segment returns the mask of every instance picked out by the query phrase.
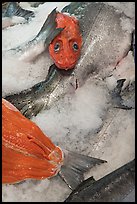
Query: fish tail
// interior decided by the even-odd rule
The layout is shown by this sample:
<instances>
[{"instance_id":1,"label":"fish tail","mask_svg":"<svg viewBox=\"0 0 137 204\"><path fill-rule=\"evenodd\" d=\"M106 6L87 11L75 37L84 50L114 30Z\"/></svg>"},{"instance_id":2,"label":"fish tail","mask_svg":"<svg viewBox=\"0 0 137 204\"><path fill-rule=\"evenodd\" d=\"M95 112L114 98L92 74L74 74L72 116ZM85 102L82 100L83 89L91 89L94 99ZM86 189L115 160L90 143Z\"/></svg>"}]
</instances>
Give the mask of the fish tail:
<instances>
[{"instance_id":1,"label":"fish tail","mask_svg":"<svg viewBox=\"0 0 137 204\"><path fill-rule=\"evenodd\" d=\"M56 7L48 16L41 28L37 35L30 41L19 46L11 49L8 51L13 51L17 53L22 52L20 59L26 62L30 62L34 60L42 53L47 49L53 39L58 35L59 35L64 28L56 28L57 26L56 20L56 16L57 12L56 11Z\"/></svg>"},{"instance_id":2,"label":"fish tail","mask_svg":"<svg viewBox=\"0 0 137 204\"><path fill-rule=\"evenodd\" d=\"M84 180L84 173L86 172L93 167L102 163L108 162L107 161L92 157L77 153L65 150L64 153L64 163L59 172L59 174L61 177L66 183L69 187L70 188L73 190Z\"/></svg>"},{"instance_id":3,"label":"fish tail","mask_svg":"<svg viewBox=\"0 0 137 204\"><path fill-rule=\"evenodd\" d=\"M123 102L124 102L120 94L121 94L122 89L123 85L126 80L127 79L119 79L118 81L117 79L117 84L113 91L111 93L112 100L114 104L114 108L118 108L128 110L134 109L134 107L124 105Z\"/></svg>"},{"instance_id":4,"label":"fish tail","mask_svg":"<svg viewBox=\"0 0 137 204\"><path fill-rule=\"evenodd\" d=\"M56 22L56 13L57 15L56 7L48 16L42 27L36 37L37 38L45 33L45 45L49 45L54 38L64 29L62 28L55 28L57 27Z\"/></svg>"},{"instance_id":5,"label":"fish tail","mask_svg":"<svg viewBox=\"0 0 137 204\"><path fill-rule=\"evenodd\" d=\"M3 16L6 17L18 16L21 17L25 18L27 21L30 17L34 17L35 16L33 11L22 9L24 8L21 8L18 2L9 2L8 6L7 7L6 11L5 11Z\"/></svg>"},{"instance_id":6,"label":"fish tail","mask_svg":"<svg viewBox=\"0 0 137 204\"><path fill-rule=\"evenodd\" d=\"M35 116L41 111L44 106L44 102L43 100L39 100L35 95L36 94L31 91L33 90L28 91L28 94L26 89L25 91L23 91L18 94L9 95L3 98L5 99L13 105L26 117L30 119L31 117Z\"/></svg>"}]
</instances>

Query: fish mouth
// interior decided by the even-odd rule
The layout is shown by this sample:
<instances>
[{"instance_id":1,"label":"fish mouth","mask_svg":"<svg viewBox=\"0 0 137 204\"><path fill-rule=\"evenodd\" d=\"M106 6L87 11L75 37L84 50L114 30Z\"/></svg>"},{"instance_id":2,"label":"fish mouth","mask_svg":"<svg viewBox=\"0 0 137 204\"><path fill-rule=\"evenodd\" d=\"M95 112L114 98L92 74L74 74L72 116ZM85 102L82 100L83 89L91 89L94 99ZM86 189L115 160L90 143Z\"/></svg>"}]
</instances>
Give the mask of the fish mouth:
<instances>
[{"instance_id":1,"label":"fish mouth","mask_svg":"<svg viewBox=\"0 0 137 204\"><path fill-rule=\"evenodd\" d=\"M75 66L76 62L74 62L70 64L66 65L65 63L65 65L61 63L56 63L55 61L55 65L60 69L68 70L69 69L73 69Z\"/></svg>"}]
</instances>

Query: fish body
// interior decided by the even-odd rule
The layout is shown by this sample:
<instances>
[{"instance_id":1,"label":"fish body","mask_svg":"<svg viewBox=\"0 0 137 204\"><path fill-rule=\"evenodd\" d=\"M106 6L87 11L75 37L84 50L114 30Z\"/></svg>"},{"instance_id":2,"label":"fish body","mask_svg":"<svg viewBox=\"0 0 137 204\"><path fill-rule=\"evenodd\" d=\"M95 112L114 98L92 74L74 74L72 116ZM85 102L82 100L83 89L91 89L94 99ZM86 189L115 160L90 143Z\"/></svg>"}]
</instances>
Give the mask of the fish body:
<instances>
[{"instance_id":1,"label":"fish body","mask_svg":"<svg viewBox=\"0 0 137 204\"><path fill-rule=\"evenodd\" d=\"M80 31L78 20L74 17L61 13L58 12L57 15L56 20L57 24L57 28L64 28L62 32L56 37L53 40L50 44L49 47L49 53L55 64L58 68L67 70L70 69L74 68L80 56L80 53L82 45L82 37Z\"/></svg>"},{"instance_id":2,"label":"fish body","mask_svg":"<svg viewBox=\"0 0 137 204\"><path fill-rule=\"evenodd\" d=\"M54 102L60 98L57 97L61 97L65 89L69 87L65 85L67 83L65 82L72 83L70 82L74 80L69 81L70 78L69 77L62 74L63 73L59 71L55 65L54 63L50 68L47 76L45 80L40 82L36 84L32 87L30 89L24 90L19 93L11 95L7 95L5 98L6 100L10 102L17 108L18 108L25 117L30 118L37 115L42 109L49 109L52 103L53 103L52 96L54 96L54 100ZM60 88L60 83L62 84L62 88L60 89L58 95L56 95L56 89L59 85ZM54 91L55 91L55 95L54 95Z\"/></svg>"},{"instance_id":3,"label":"fish body","mask_svg":"<svg viewBox=\"0 0 137 204\"><path fill-rule=\"evenodd\" d=\"M53 144L49 137L46 136L36 124L23 116L17 108L10 103L4 99L2 99L2 184L12 184L28 179L42 179L49 178L56 175L60 170L60 174L69 186L74 189L84 178L83 173L97 164L100 164L106 162L103 160L94 158L82 155L69 153L67 157L67 164L64 162L66 155L61 149L61 148ZM72 173L72 177L78 175L78 180L74 181L75 180L70 178L70 172ZM61 166L64 168L61 171Z\"/></svg>"},{"instance_id":4,"label":"fish body","mask_svg":"<svg viewBox=\"0 0 137 204\"><path fill-rule=\"evenodd\" d=\"M63 155L62 151L51 142L49 138L45 136L39 128L33 123L24 117L22 117L21 113L13 106L6 101L2 99L2 119L3 123L2 128L2 147L3 157L2 164L3 172L2 183L14 183L22 180L28 178L32 178L41 179L45 177L49 177L55 175L63 159ZM38 168L43 168L43 171L39 171ZM54 162L54 156L56 157Z\"/></svg>"},{"instance_id":5,"label":"fish body","mask_svg":"<svg viewBox=\"0 0 137 204\"><path fill-rule=\"evenodd\" d=\"M116 202L124 200L130 192L134 191L135 187L135 160L133 160L128 163L117 169L109 174L98 180L97 181L92 177L84 181L73 191L65 201L66 202ZM134 197L131 197L132 201L134 201Z\"/></svg>"}]
</instances>

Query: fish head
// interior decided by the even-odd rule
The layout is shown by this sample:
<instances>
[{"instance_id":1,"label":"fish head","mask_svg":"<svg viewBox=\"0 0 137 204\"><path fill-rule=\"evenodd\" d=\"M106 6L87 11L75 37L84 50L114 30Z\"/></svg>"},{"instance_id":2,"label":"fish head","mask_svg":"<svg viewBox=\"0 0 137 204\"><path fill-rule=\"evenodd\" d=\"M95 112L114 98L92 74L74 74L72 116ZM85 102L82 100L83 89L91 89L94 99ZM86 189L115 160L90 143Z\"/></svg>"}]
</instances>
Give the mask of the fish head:
<instances>
[{"instance_id":1,"label":"fish head","mask_svg":"<svg viewBox=\"0 0 137 204\"><path fill-rule=\"evenodd\" d=\"M66 70L74 68L80 56L81 49L82 45L82 38L79 27L77 19L76 19L73 17L60 13L59 14L58 12L56 22L57 20L57 28L64 28L60 34L56 37L54 39L51 43L49 47L49 53L56 66L60 69L64 69Z\"/></svg>"}]
</instances>

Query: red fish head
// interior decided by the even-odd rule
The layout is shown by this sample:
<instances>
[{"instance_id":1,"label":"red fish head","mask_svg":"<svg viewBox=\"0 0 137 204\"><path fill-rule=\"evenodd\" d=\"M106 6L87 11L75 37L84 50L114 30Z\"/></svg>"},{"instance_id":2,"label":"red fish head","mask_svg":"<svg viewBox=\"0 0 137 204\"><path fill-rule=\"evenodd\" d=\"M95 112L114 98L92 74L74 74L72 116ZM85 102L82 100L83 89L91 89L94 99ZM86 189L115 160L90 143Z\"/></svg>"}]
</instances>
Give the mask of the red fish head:
<instances>
[{"instance_id":1,"label":"red fish head","mask_svg":"<svg viewBox=\"0 0 137 204\"><path fill-rule=\"evenodd\" d=\"M57 24L57 28L64 28L64 29L51 43L49 47L49 52L51 57L58 68L67 70L70 69L74 68L80 56L80 54L82 43L82 37L80 33L79 28L78 21L73 17L71 17L61 13L57 13L57 19L56 17Z\"/></svg>"}]
</instances>

